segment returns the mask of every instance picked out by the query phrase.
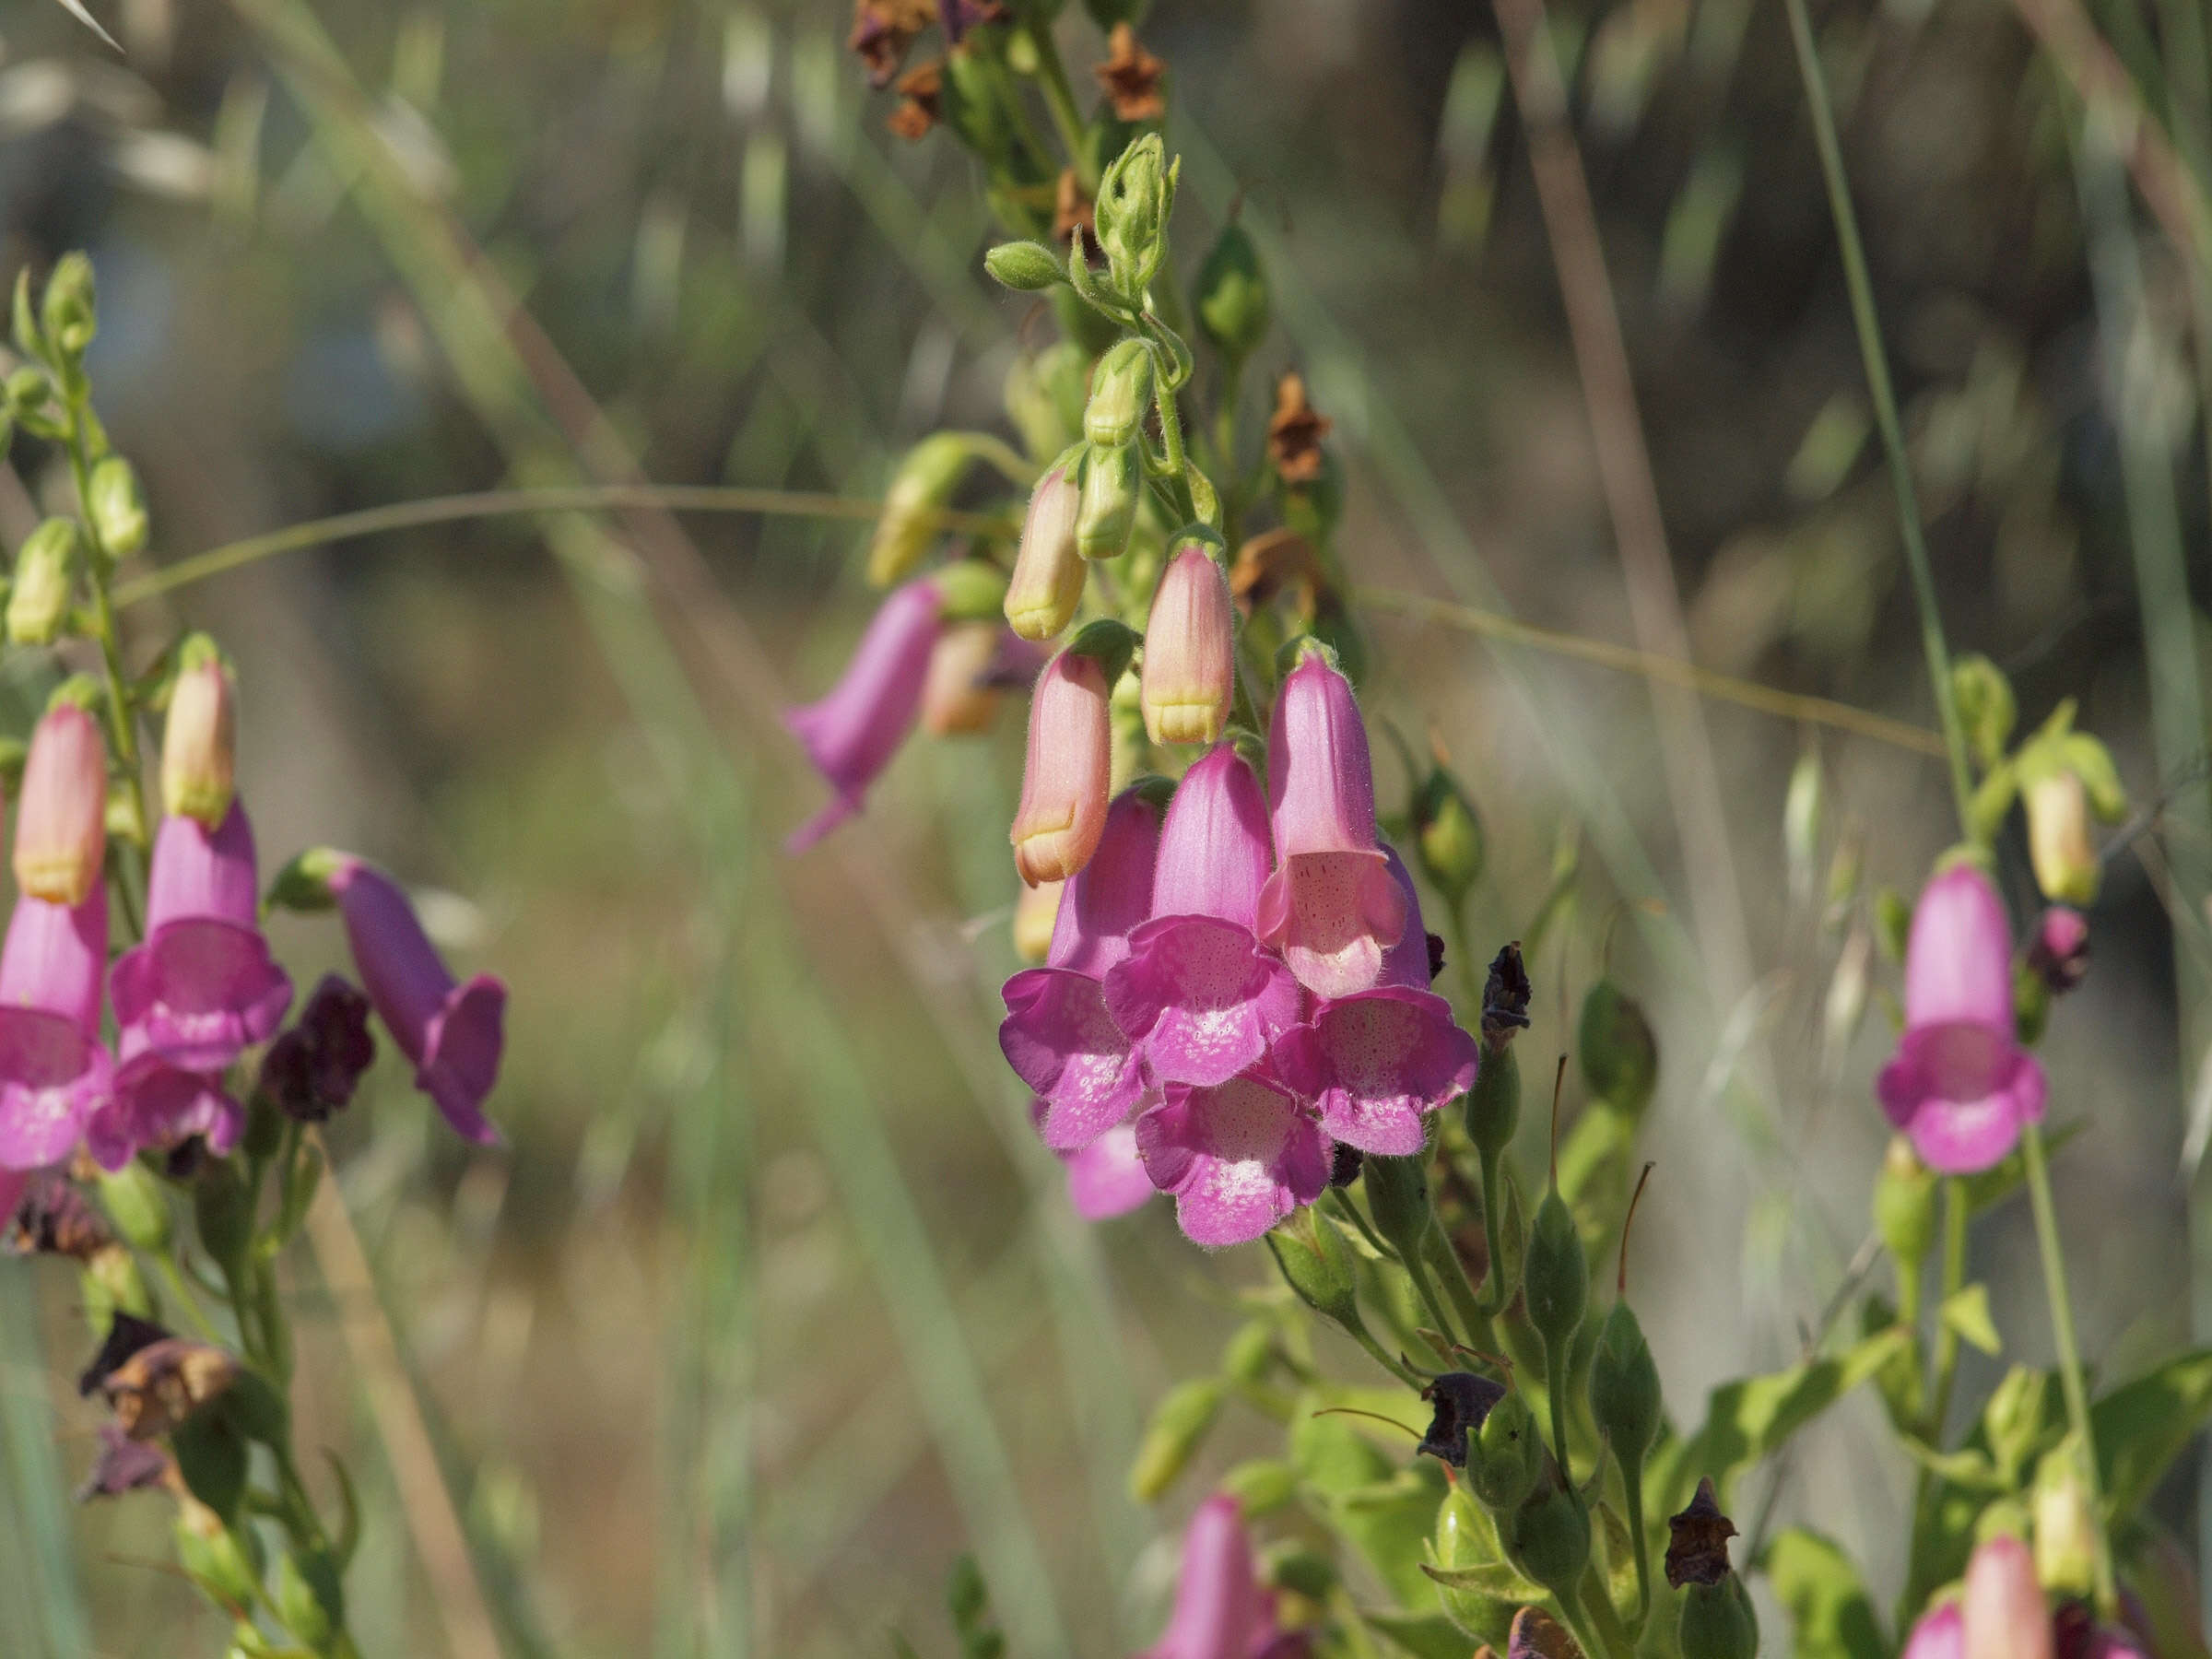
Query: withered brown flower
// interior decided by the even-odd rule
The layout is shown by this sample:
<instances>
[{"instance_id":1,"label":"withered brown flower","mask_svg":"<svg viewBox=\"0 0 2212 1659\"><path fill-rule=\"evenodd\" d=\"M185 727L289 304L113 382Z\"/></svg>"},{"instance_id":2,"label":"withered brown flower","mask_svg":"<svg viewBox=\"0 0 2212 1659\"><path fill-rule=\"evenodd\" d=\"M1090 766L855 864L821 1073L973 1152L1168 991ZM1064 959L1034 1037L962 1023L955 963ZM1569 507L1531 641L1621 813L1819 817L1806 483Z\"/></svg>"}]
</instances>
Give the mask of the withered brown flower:
<instances>
[{"instance_id":1,"label":"withered brown flower","mask_svg":"<svg viewBox=\"0 0 2212 1659\"><path fill-rule=\"evenodd\" d=\"M1490 964L1485 986L1481 1017L1481 1033L1486 1051L1494 1055L1503 1051L1517 1032L1530 1026L1527 1007L1534 993L1517 940L1501 947Z\"/></svg>"},{"instance_id":2,"label":"withered brown flower","mask_svg":"<svg viewBox=\"0 0 2212 1659\"><path fill-rule=\"evenodd\" d=\"M1082 233L1082 245L1086 260L1094 264L1103 257L1095 235L1094 203L1084 192L1073 169L1064 169L1059 177L1055 194L1053 237L1058 246L1066 247L1078 228Z\"/></svg>"},{"instance_id":3,"label":"withered brown flower","mask_svg":"<svg viewBox=\"0 0 2212 1659\"><path fill-rule=\"evenodd\" d=\"M912 42L937 15L934 0L856 0L853 23L847 46L865 63L871 86L879 89L890 85Z\"/></svg>"},{"instance_id":4,"label":"withered brown flower","mask_svg":"<svg viewBox=\"0 0 2212 1659\"><path fill-rule=\"evenodd\" d=\"M132 1440L146 1441L165 1435L230 1387L239 1375L238 1360L222 1349L186 1338L164 1335L134 1350L93 1383L105 1397L121 1430Z\"/></svg>"},{"instance_id":5,"label":"withered brown flower","mask_svg":"<svg viewBox=\"0 0 2212 1659\"><path fill-rule=\"evenodd\" d=\"M1321 571L1312 546L1294 531L1278 527L1245 540L1229 575L1232 594L1245 611L1265 606L1287 590L1298 594L1301 604L1311 606L1312 592L1321 580Z\"/></svg>"},{"instance_id":6,"label":"withered brown flower","mask_svg":"<svg viewBox=\"0 0 2212 1659\"><path fill-rule=\"evenodd\" d=\"M113 1241L113 1234L79 1188L58 1171L48 1171L31 1177L11 1215L0 1219L0 1238L11 1254L57 1254L86 1262Z\"/></svg>"},{"instance_id":7,"label":"withered brown flower","mask_svg":"<svg viewBox=\"0 0 2212 1659\"><path fill-rule=\"evenodd\" d=\"M1583 1659L1582 1649L1560 1624L1540 1609L1529 1606L1516 1614L1509 1632L1508 1659Z\"/></svg>"},{"instance_id":8,"label":"withered brown flower","mask_svg":"<svg viewBox=\"0 0 2212 1659\"><path fill-rule=\"evenodd\" d=\"M1719 1508L1713 1482L1709 1476L1701 1480L1688 1508L1669 1519L1670 1541L1665 1554L1665 1571L1669 1585L1677 1589L1690 1583L1710 1585L1721 1583L1730 1572L1727 1542L1737 1530Z\"/></svg>"},{"instance_id":9,"label":"withered brown flower","mask_svg":"<svg viewBox=\"0 0 2212 1659\"><path fill-rule=\"evenodd\" d=\"M901 100L888 119L888 125L894 134L911 142L923 138L940 119L943 81L942 65L934 61L911 71L900 79L896 88Z\"/></svg>"},{"instance_id":10,"label":"withered brown flower","mask_svg":"<svg viewBox=\"0 0 2212 1659\"><path fill-rule=\"evenodd\" d=\"M1161 59L1148 53L1138 41L1129 22L1115 23L1109 39L1110 56L1094 70L1119 120L1136 123L1164 118L1166 103L1160 88L1166 65Z\"/></svg>"},{"instance_id":11,"label":"withered brown flower","mask_svg":"<svg viewBox=\"0 0 2212 1659\"><path fill-rule=\"evenodd\" d=\"M1312 408L1301 375L1288 371L1277 382L1276 409L1268 426L1267 448L1273 465L1286 483L1306 483L1317 478L1323 470L1322 441L1331 431L1333 423Z\"/></svg>"}]
</instances>

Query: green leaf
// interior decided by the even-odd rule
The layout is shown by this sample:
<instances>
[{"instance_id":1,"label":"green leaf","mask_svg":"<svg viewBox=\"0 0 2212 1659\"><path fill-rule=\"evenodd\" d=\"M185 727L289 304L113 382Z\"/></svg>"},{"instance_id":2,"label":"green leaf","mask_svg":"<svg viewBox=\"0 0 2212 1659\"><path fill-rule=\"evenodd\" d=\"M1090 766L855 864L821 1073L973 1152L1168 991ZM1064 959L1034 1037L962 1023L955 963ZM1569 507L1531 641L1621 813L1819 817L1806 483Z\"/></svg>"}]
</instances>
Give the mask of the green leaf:
<instances>
[{"instance_id":1,"label":"green leaf","mask_svg":"<svg viewBox=\"0 0 2212 1659\"><path fill-rule=\"evenodd\" d=\"M202 1410L177 1426L171 1443L182 1477L194 1497L228 1524L235 1521L248 1477L248 1444L221 1413Z\"/></svg>"},{"instance_id":2,"label":"green leaf","mask_svg":"<svg viewBox=\"0 0 2212 1659\"><path fill-rule=\"evenodd\" d=\"M2150 1372L2120 1386L2090 1406L2102 1490L2114 1517L2126 1517L2147 1500L2171 1464L2212 1414L2212 1349L2198 1349L2179 1357Z\"/></svg>"},{"instance_id":3,"label":"green leaf","mask_svg":"<svg viewBox=\"0 0 2212 1659\"><path fill-rule=\"evenodd\" d=\"M2008 1490L2019 1488L2032 1465L2065 1431L2063 1394L2055 1373L2015 1366L1992 1393L1983 1412L1980 1432Z\"/></svg>"},{"instance_id":4,"label":"green leaf","mask_svg":"<svg viewBox=\"0 0 2212 1659\"><path fill-rule=\"evenodd\" d=\"M1777 1596L1792 1617L1794 1630L1793 1652L1797 1659L1886 1659L1887 1647L1874 1606L1854 1566L1840 1547L1826 1537L1806 1529L1792 1527L1777 1535L1766 1552L1765 1567Z\"/></svg>"},{"instance_id":5,"label":"green leaf","mask_svg":"<svg viewBox=\"0 0 2212 1659\"><path fill-rule=\"evenodd\" d=\"M1441 1615L1417 1616L1363 1609L1360 1616L1364 1623L1418 1659L1466 1659L1470 1640Z\"/></svg>"},{"instance_id":6,"label":"green leaf","mask_svg":"<svg viewBox=\"0 0 2212 1659\"><path fill-rule=\"evenodd\" d=\"M1436 1606L1435 1592L1420 1567L1421 1550L1430 1536L1443 1488L1440 1464L1425 1459L1418 1467L1400 1470L1391 1480L1341 1494L1328 1504L1328 1516L1333 1528L1355 1547L1403 1607L1425 1610Z\"/></svg>"},{"instance_id":7,"label":"green leaf","mask_svg":"<svg viewBox=\"0 0 2212 1659\"><path fill-rule=\"evenodd\" d=\"M1994 1355L2001 1351L2002 1343L1991 1312L1986 1284L1977 1282L1965 1288L1946 1300L1938 1308L1938 1317L1942 1324L1984 1354Z\"/></svg>"}]
</instances>

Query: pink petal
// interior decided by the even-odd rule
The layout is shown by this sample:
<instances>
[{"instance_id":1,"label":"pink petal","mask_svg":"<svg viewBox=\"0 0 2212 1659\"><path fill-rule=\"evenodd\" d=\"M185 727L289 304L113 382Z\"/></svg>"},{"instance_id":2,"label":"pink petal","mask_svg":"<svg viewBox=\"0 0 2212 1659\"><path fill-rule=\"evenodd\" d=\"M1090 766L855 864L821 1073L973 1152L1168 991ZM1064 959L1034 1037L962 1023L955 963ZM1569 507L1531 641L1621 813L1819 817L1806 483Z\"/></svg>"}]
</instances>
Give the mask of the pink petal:
<instances>
[{"instance_id":1,"label":"pink petal","mask_svg":"<svg viewBox=\"0 0 2212 1659\"><path fill-rule=\"evenodd\" d=\"M110 1090L111 1065L105 1047L88 1039L76 1021L59 1014L21 1006L0 1006L0 1167L33 1170L62 1162L76 1148L88 1117Z\"/></svg>"},{"instance_id":2,"label":"pink petal","mask_svg":"<svg viewBox=\"0 0 2212 1659\"><path fill-rule=\"evenodd\" d=\"M1281 962L1259 948L1251 933L1233 923L1188 915L1156 918L1130 935L1130 956L1106 977L1105 1002L1117 1025L1140 1044L1154 1077L1164 1081L1212 1085L1225 1082L1258 1062L1274 1038L1298 1020L1298 987Z\"/></svg>"},{"instance_id":3,"label":"pink petal","mask_svg":"<svg viewBox=\"0 0 2212 1659\"><path fill-rule=\"evenodd\" d=\"M1330 1160L1329 1142L1288 1093L1262 1078L1247 1075L1210 1088L1170 1085L1164 1103L1136 1120L1137 1147L1155 1183L1175 1193L1179 1226L1195 1243L1218 1248L1255 1239L1327 1186Z\"/></svg>"},{"instance_id":4,"label":"pink petal","mask_svg":"<svg viewBox=\"0 0 2212 1659\"><path fill-rule=\"evenodd\" d=\"M1126 1122L1107 1131L1088 1146L1065 1157L1068 1192L1076 1211L1088 1220L1101 1220L1131 1213L1152 1197L1156 1190L1138 1155L1134 1124Z\"/></svg>"},{"instance_id":5,"label":"pink petal","mask_svg":"<svg viewBox=\"0 0 2212 1659\"><path fill-rule=\"evenodd\" d=\"M1373 987L1382 977L1384 948L1399 944L1406 927L1406 903L1380 851L1347 851L1287 856L1262 894L1259 933L1263 940L1279 950L1300 982L1322 997L1342 997Z\"/></svg>"},{"instance_id":6,"label":"pink petal","mask_svg":"<svg viewBox=\"0 0 2212 1659\"><path fill-rule=\"evenodd\" d=\"M1009 980L1002 992L1010 1012L1000 1027L1000 1046L1011 1067L1045 1104L1040 1128L1047 1146L1064 1151L1081 1148L1124 1119L1142 1092L1141 1067L1132 1046L1109 1012L1099 982L1083 974L1050 968L1026 971Z\"/></svg>"},{"instance_id":7,"label":"pink petal","mask_svg":"<svg viewBox=\"0 0 2212 1659\"><path fill-rule=\"evenodd\" d=\"M494 1086L503 1046L503 1018L508 991L495 976L478 975L454 988L428 1024L415 1083L429 1095L454 1131L480 1145L499 1144L500 1135L481 1113L481 1103Z\"/></svg>"}]
</instances>

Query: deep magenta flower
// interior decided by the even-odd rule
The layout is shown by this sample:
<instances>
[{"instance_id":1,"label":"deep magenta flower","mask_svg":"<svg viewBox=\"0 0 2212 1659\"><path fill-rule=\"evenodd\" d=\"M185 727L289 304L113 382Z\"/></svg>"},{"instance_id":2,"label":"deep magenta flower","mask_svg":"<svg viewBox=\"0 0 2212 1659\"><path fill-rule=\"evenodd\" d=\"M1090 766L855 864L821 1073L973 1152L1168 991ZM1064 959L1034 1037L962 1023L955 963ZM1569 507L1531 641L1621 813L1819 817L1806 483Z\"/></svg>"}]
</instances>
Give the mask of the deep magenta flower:
<instances>
[{"instance_id":1,"label":"deep magenta flower","mask_svg":"<svg viewBox=\"0 0 2212 1659\"><path fill-rule=\"evenodd\" d=\"M1173 1611L1162 1637L1139 1659L1284 1659L1305 1651L1302 1638L1282 1634L1275 1618L1272 1594L1259 1583L1253 1552L1235 1499L1218 1494L1199 1504L1185 1532Z\"/></svg>"},{"instance_id":2,"label":"deep magenta flower","mask_svg":"<svg viewBox=\"0 0 2212 1659\"><path fill-rule=\"evenodd\" d=\"M1094 1222L1134 1212L1157 1194L1137 1151L1134 1122L1124 1122L1077 1152L1063 1154L1070 1199L1078 1215Z\"/></svg>"},{"instance_id":3,"label":"deep magenta flower","mask_svg":"<svg viewBox=\"0 0 2212 1659\"><path fill-rule=\"evenodd\" d=\"M2046 1089L2043 1070L2017 1041L2009 928L2001 900L1988 878L1971 864L1959 864L1932 879L1924 889L1913 915L1905 966L1905 1030L1895 1055L1877 1077L1877 1092L1888 1118L1909 1135L1924 1162L1943 1174L1968 1174L1991 1168L2011 1151L2025 1125L2042 1117Z\"/></svg>"},{"instance_id":4,"label":"deep magenta flower","mask_svg":"<svg viewBox=\"0 0 2212 1659\"><path fill-rule=\"evenodd\" d=\"M1257 931L1263 941L1281 951L1299 981L1321 997L1342 997L1377 984L1384 948L1400 941L1405 924L1403 897L1377 844L1371 763L1364 727L1348 680L1319 653L1306 656L1283 681L1270 722L1269 797L1278 865L1260 900Z\"/></svg>"},{"instance_id":5,"label":"deep magenta flower","mask_svg":"<svg viewBox=\"0 0 2212 1659\"><path fill-rule=\"evenodd\" d=\"M1334 1149L1318 1124L1291 1091L1256 1069L1215 1086L1165 1085L1163 1102L1143 1112L1135 1121L1136 1147L1154 1185L1176 1197L1178 1224L1188 1238L1205 1247L1222 1247L1255 1240L1327 1187Z\"/></svg>"},{"instance_id":6,"label":"deep magenta flower","mask_svg":"<svg viewBox=\"0 0 2212 1659\"><path fill-rule=\"evenodd\" d=\"M832 802L789 838L787 851L804 852L861 808L866 789L888 763L914 724L941 623L942 600L936 583L924 577L897 588L886 598L867 628L837 686L820 700L785 711L782 720L835 793Z\"/></svg>"},{"instance_id":7,"label":"deep magenta flower","mask_svg":"<svg viewBox=\"0 0 2212 1659\"><path fill-rule=\"evenodd\" d=\"M194 1072L219 1071L251 1044L264 1041L276 1030L292 998L291 980L273 959L258 924L258 881L253 837L241 804L233 799L219 828L211 833L198 819L182 816L166 817L158 831L147 888L146 939L115 963L111 986L118 1026L143 1033L143 1045L173 1065Z\"/></svg>"},{"instance_id":8,"label":"deep magenta flower","mask_svg":"<svg viewBox=\"0 0 2212 1659\"><path fill-rule=\"evenodd\" d=\"M174 1147L194 1135L204 1136L210 1152L224 1157L235 1148L246 1121L243 1109L224 1088L219 1075L176 1065L152 1046L142 1027L125 1030L111 1090L92 1112L86 1124L86 1141L96 1161L110 1171L122 1170L142 1149Z\"/></svg>"},{"instance_id":9,"label":"deep magenta flower","mask_svg":"<svg viewBox=\"0 0 2212 1659\"><path fill-rule=\"evenodd\" d=\"M88 1117L110 1090L112 1063L100 1033L108 935L105 887L96 884L75 907L27 896L18 899L0 950L0 1167L30 1171L63 1161L77 1145Z\"/></svg>"},{"instance_id":10,"label":"deep magenta flower","mask_svg":"<svg viewBox=\"0 0 2212 1659\"><path fill-rule=\"evenodd\" d=\"M1161 1083L1221 1086L1259 1062L1274 1041L1300 1018L1300 988L1282 960L1261 945L1253 929L1271 860L1267 820L1256 779L1232 746L1218 745L1192 767L1177 788L1162 831L1149 920L1131 932L1127 957L1106 976L1105 1002L1122 1030L1139 1045L1151 1077Z\"/></svg>"},{"instance_id":11,"label":"deep magenta flower","mask_svg":"<svg viewBox=\"0 0 2212 1659\"><path fill-rule=\"evenodd\" d=\"M502 1048L506 987L497 977L480 974L458 984L430 943L405 893L383 874L358 858L342 857L326 880L339 906L353 956L370 1000L403 1053L416 1065L416 1086L430 1096L453 1129L480 1145L498 1142L499 1133L482 1115L481 1105L496 1079Z\"/></svg>"},{"instance_id":12,"label":"deep magenta flower","mask_svg":"<svg viewBox=\"0 0 2212 1659\"><path fill-rule=\"evenodd\" d=\"M1044 1105L1039 1127L1047 1146L1065 1152L1083 1148L1129 1116L1144 1090L1135 1048L1109 1012L1100 981L1128 953L1128 935L1148 913L1161 830L1159 807L1149 791L1133 787L1117 797L1109 808L1096 854L1067 884L1058 908L1046 966L1017 972L1002 988L1007 1013L998 1034L1006 1061Z\"/></svg>"},{"instance_id":13,"label":"deep magenta flower","mask_svg":"<svg viewBox=\"0 0 2212 1659\"><path fill-rule=\"evenodd\" d=\"M1426 1143L1426 1116L1472 1087L1480 1053L1476 1040L1457 1025L1449 1002L1429 991L1427 936L1412 881L1394 849L1384 847L1391 875L1402 892L1406 920L1404 934L1382 957L1382 982L1375 989L1321 1003L1307 1023L1292 1029L1272 1049L1275 1073L1298 1094L1316 1104L1322 1126L1331 1137L1370 1153L1398 1157L1418 1154Z\"/></svg>"}]
</instances>

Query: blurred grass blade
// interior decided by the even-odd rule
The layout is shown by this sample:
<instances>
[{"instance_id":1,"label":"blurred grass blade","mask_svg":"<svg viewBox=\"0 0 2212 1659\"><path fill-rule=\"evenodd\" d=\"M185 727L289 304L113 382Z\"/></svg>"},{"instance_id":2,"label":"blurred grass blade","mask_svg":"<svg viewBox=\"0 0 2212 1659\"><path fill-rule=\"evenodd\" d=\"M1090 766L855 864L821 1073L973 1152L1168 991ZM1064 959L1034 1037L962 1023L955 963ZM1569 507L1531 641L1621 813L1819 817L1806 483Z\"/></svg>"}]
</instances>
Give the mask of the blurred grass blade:
<instances>
[{"instance_id":1,"label":"blurred grass blade","mask_svg":"<svg viewBox=\"0 0 2212 1659\"><path fill-rule=\"evenodd\" d=\"M14 1655L16 1641L29 1638L51 1659L73 1659L90 1651L90 1635L76 1574L62 1465L55 1444L59 1425L49 1396L45 1361L39 1330L36 1286L27 1263L0 1263L0 1459L6 1463L9 1502L0 1520L0 1615L9 1621L0 1628L0 1650Z\"/></svg>"},{"instance_id":2,"label":"blurred grass blade","mask_svg":"<svg viewBox=\"0 0 2212 1659\"><path fill-rule=\"evenodd\" d=\"M62 7L119 54L123 54L123 47L94 17L80 0L55 0Z\"/></svg>"}]
</instances>

